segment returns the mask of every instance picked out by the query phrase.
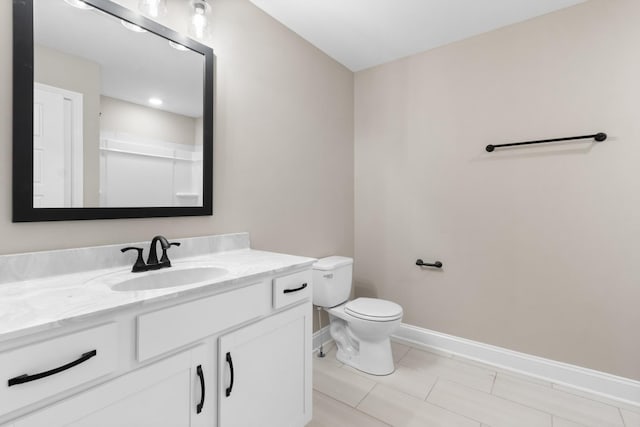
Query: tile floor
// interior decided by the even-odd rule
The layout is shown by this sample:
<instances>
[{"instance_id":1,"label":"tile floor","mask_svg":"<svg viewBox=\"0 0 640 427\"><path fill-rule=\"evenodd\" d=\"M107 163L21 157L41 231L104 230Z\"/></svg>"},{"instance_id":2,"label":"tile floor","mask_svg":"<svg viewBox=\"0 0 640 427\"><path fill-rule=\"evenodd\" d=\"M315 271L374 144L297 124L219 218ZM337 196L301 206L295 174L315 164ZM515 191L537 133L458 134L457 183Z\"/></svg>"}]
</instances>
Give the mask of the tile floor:
<instances>
[{"instance_id":1,"label":"tile floor","mask_svg":"<svg viewBox=\"0 0 640 427\"><path fill-rule=\"evenodd\" d=\"M393 352L397 370L389 376L379 377L368 375L342 364L335 359L335 346L325 347L328 356L321 359L314 356L314 420L306 427L380 427L384 426L405 427L525 427L530 426L565 427L640 427L640 407L619 403L548 382L511 373L487 365L442 353L438 354L393 342Z\"/></svg>"}]
</instances>

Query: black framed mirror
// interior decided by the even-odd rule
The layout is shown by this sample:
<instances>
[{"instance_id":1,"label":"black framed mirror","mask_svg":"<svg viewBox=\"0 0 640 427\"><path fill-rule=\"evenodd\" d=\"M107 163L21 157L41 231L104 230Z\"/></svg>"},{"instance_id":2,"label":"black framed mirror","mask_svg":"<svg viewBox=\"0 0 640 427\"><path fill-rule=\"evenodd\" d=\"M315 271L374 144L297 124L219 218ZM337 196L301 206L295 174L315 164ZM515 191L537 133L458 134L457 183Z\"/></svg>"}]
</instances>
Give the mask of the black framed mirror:
<instances>
[{"instance_id":1,"label":"black framed mirror","mask_svg":"<svg viewBox=\"0 0 640 427\"><path fill-rule=\"evenodd\" d=\"M212 215L214 58L213 49L108 0L13 0L13 222Z\"/></svg>"}]
</instances>

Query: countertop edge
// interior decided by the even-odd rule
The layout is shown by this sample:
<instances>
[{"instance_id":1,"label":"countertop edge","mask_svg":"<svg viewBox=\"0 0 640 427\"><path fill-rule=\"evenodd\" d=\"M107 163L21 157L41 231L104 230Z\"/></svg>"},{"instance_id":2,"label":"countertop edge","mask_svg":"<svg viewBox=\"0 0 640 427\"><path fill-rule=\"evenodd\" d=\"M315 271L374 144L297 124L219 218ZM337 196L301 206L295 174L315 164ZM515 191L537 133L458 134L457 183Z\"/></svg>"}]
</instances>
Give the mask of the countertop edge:
<instances>
[{"instance_id":1,"label":"countertop edge","mask_svg":"<svg viewBox=\"0 0 640 427\"><path fill-rule=\"evenodd\" d=\"M44 319L38 323L0 333L0 345L11 341L47 331L51 331L68 326L75 325L81 322L89 322L102 316L139 307L147 307L173 300L178 304L199 295L206 296L211 296L251 285L255 281L264 279L270 276L275 276L285 273L291 273L311 267L316 260L312 258L258 250L248 248L248 254L265 254L276 257L296 257L299 261L284 264L277 267L258 272L231 278L220 282L216 282L188 288L176 287L174 292L165 293L160 295L150 295L149 297L108 307L101 308L91 311L48 320ZM220 257L235 251L211 253L211 257ZM192 257L179 260L188 262ZM201 260L203 256L198 256L193 259Z\"/></svg>"}]
</instances>

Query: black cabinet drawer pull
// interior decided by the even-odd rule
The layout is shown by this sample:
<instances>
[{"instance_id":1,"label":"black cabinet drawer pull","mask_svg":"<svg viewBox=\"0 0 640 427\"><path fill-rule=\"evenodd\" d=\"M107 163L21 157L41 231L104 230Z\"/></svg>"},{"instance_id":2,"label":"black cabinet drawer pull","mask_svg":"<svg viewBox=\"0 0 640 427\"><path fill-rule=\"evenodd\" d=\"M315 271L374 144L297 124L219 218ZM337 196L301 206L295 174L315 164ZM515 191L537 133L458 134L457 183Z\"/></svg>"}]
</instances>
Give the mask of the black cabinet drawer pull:
<instances>
[{"instance_id":1,"label":"black cabinet drawer pull","mask_svg":"<svg viewBox=\"0 0 640 427\"><path fill-rule=\"evenodd\" d=\"M307 283L303 283L300 287L293 289L286 289L282 292L285 294L296 292L305 289L308 285Z\"/></svg>"},{"instance_id":2,"label":"black cabinet drawer pull","mask_svg":"<svg viewBox=\"0 0 640 427\"><path fill-rule=\"evenodd\" d=\"M201 413L204 405L205 397L205 383L203 371L201 365L197 365L197 374L199 378L200 382L201 390L201 400L199 404L198 402L197 409L197 414Z\"/></svg>"},{"instance_id":3,"label":"black cabinet drawer pull","mask_svg":"<svg viewBox=\"0 0 640 427\"><path fill-rule=\"evenodd\" d=\"M41 379L61 372L67 370L84 362L97 355L97 350L92 350L92 351L84 353L80 358L74 361L67 364L51 370L31 375L25 374L19 376L8 380L8 385L9 387Z\"/></svg>"},{"instance_id":4,"label":"black cabinet drawer pull","mask_svg":"<svg viewBox=\"0 0 640 427\"><path fill-rule=\"evenodd\" d=\"M234 382L234 371L233 362L229 351L226 354L226 360L229 365L230 369L230 383L229 387L226 388L226 397L229 397L233 388Z\"/></svg>"}]
</instances>

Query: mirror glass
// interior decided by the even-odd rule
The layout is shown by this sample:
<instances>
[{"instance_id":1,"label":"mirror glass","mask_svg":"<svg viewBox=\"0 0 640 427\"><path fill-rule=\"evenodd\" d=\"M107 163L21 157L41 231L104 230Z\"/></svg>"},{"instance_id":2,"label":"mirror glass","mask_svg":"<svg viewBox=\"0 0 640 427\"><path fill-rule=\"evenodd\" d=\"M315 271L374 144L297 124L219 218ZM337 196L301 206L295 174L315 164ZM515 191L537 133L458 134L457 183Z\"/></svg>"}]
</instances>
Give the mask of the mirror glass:
<instances>
[{"instance_id":1,"label":"mirror glass","mask_svg":"<svg viewBox=\"0 0 640 427\"><path fill-rule=\"evenodd\" d=\"M34 0L34 183L33 206L37 208L88 207L202 206L202 179L203 55L128 22L82 3L75 7L63 0Z\"/></svg>"},{"instance_id":2,"label":"mirror glass","mask_svg":"<svg viewBox=\"0 0 640 427\"><path fill-rule=\"evenodd\" d=\"M14 0L14 221L26 221L195 215L210 215L212 208L213 52L210 48L108 0Z\"/></svg>"}]
</instances>

